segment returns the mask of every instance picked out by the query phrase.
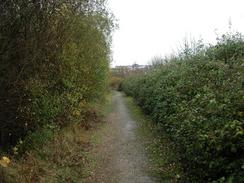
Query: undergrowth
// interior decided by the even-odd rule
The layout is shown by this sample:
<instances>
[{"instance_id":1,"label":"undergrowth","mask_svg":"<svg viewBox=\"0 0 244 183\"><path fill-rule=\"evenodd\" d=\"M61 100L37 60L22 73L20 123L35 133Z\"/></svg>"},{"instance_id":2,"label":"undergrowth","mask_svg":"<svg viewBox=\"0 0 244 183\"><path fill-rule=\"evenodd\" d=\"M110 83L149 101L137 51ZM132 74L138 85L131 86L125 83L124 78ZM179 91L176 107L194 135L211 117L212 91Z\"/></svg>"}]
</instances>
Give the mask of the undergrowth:
<instances>
[{"instance_id":1,"label":"undergrowth","mask_svg":"<svg viewBox=\"0 0 244 183\"><path fill-rule=\"evenodd\" d=\"M86 112L80 118L80 120L74 119L66 127L59 129L55 128L43 129L40 131L32 134L32 148L28 151L22 154L22 156L14 155L10 157L11 162L8 167L0 167L0 183L17 183L21 182L28 183L57 183L55 182L64 183L74 183L83 182L91 175L95 168L96 163L91 153L92 148L96 145L95 139L97 131L104 125L106 116L111 110L111 93L107 93L103 101L99 103L94 103L86 106Z\"/></svg>"}]
</instances>

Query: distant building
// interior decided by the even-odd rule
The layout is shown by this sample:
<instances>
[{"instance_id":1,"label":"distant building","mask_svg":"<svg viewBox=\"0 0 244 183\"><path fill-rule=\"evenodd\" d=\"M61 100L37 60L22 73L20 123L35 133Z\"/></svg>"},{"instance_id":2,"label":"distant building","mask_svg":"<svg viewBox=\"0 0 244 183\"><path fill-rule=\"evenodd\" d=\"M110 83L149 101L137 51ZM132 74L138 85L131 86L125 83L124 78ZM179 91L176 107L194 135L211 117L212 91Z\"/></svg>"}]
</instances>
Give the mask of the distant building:
<instances>
[{"instance_id":1,"label":"distant building","mask_svg":"<svg viewBox=\"0 0 244 183\"><path fill-rule=\"evenodd\" d=\"M112 74L116 76L123 77L129 76L130 75L139 73L144 72L150 67L149 65L145 65L133 64L134 65L120 66L115 66L115 68L112 68Z\"/></svg>"}]
</instances>

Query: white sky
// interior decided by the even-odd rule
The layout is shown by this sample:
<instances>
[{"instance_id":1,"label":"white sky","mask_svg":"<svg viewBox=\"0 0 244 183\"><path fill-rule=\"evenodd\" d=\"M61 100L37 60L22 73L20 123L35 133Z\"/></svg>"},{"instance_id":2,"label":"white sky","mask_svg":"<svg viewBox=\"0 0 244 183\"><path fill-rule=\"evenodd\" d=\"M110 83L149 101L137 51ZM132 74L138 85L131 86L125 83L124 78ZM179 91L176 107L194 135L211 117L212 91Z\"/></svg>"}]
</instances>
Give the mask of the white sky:
<instances>
[{"instance_id":1,"label":"white sky","mask_svg":"<svg viewBox=\"0 0 244 183\"><path fill-rule=\"evenodd\" d=\"M204 41L214 43L216 36L216 30L219 35L228 31L229 21L231 18L232 25L232 29L244 33L244 0L107 0L110 8L118 20L119 28L114 34L113 39L113 61L112 66L119 65L130 65L134 63L142 64L146 64L155 56L163 56L168 55L178 48L185 38L193 37L197 39L201 37Z\"/></svg>"}]
</instances>

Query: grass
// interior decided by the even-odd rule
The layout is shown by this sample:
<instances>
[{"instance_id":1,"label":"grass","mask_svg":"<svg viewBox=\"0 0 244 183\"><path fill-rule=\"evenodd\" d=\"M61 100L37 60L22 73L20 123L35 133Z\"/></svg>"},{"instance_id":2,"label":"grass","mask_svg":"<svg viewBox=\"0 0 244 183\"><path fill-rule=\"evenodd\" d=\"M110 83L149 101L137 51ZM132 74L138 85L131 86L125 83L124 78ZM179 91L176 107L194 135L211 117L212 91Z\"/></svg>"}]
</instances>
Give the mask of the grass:
<instances>
[{"instance_id":1,"label":"grass","mask_svg":"<svg viewBox=\"0 0 244 183\"><path fill-rule=\"evenodd\" d=\"M53 132L52 136L40 146L31 150L20 158L19 159L12 157L10 166L6 168L0 167L0 183L15 183L19 182L32 183L82 183L86 178L90 176L96 165L94 158L90 152L94 145L98 143L97 131L104 126L103 119L108 114L111 109L111 96L108 95L105 102L93 105L93 109L89 117L85 123L93 123L91 129L87 130L84 127L83 123L71 122L70 125L58 131ZM38 146L35 143L34 146ZM96 114L93 113L95 110Z\"/></svg>"},{"instance_id":2,"label":"grass","mask_svg":"<svg viewBox=\"0 0 244 183\"><path fill-rule=\"evenodd\" d=\"M43 146L42 148L33 150L23 156L20 160L16 160L11 163L11 166L5 169L5 182L23 182L27 183L38 182L52 183L57 182L61 183L72 182L80 182L90 174L87 174L86 165L90 160L87 152L89 148L89 132L85 131L79 124L73 124L59 132L55 132L53 139Z\"/></svg>"},{"instance_id":3,"label":"grass","mask_svg":"<svg viewBox=\"0 0 244 183\"><path fill-rule=\"evenodd\" d=\"M134 98L129 97L125 97L126 104L133 119L137 121L138 129L138 134L140 137L146 148L146 152L149 160L150 168L150 174L161 182L163 183L172 182L180 182L184 177L181 165L179 162L179 156L176 149L164 131L158 127L156 123L155 123L146 115L143 112L136 104L133 99Z\"/></svg>"}]
</instances>

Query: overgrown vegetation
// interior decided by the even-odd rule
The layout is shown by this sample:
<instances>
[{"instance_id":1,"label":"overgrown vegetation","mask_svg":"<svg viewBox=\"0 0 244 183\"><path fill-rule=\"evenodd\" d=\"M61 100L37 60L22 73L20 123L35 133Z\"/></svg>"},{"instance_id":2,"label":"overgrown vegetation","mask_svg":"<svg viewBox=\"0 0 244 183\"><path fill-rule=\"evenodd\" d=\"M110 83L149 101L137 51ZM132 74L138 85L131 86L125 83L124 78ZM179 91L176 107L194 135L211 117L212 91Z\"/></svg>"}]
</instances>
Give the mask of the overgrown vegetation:
<instances>
[{"instance_id":1,"label":"overgrown vegetation","mask_svg":"<svg viewBox=\"0 0 244 183\"><path fill-rule=\"evenodd\" d=\"M51 131L43 128L41 133L34 132L33 135L40 136L34 142L34 143L29 151L20 157L14 158L11 157L9 165L5 166L0 162L0 183L10 183L23 182L28 183L37 182L54 183L58 182L62 183L73 182L84 182L87 178L91 176L96 165L96 161L91 152L94 146L98 134L103 126L105 125L104 120L111 108L111 103L110 96L107 94L102 102L86 105L86 110L85 114L81 120L76 122L72 121L69 125L59 130L55 129ZM49 139L43 142L43 138L48 136L45 134L49 134ZM40 142L45 143L44 147Z\"/></svg>"},{"instance_id":2,"label":"overgrown vegetation","mask_svg":"<svg viewBox=\"0 0 244 183\"><path fill-rule=\"evenodd\" d=\"M121 82L123 79L119 77L113 76L111 76L109 82L110 89L114 90L118 90L120 86Z\"/></svg>"},{"instance_id":3,"label":"overgrown vegetation","mask_svg":"<svg viewBox=\"0 0 244 183\"><path fill-rule=\"evenodd\" d=\"M58 131L54 131L51 138L45 143L45 146L40 146L39 144L35 143L31 150L26 154L20 158L12 160L9 167L0 167L0 183L8 183L25 182L23 183L42 182L54 183L58 182L62 183L73 182L84 182L85 179L91 175L95 165L94 160L91 154L93 136L101 125L103 125L103 116L101 116L104 111L97 103L96 106L92 106L91 111L95 108L99 111L99 115L94 115L92 111L88 112L84 121L89 122L90 129L86 130L84 127L84 123L72 123ZM103 103L102 107L106 109L108 105Z\"/></svg>"},{"instance_id":4,"label":"overgrown vegetation","mask_svg":"<svg viewBox=\"0 0 244 183\"><path fill-rule=\"evenodd\" d=\"M81 121L86 114L86 107L88 103L93 102L102 98L107 88L107 80L109 71L111 32L114 28L113 17L107 9L105 0L54 0L35 0L31 1L21 0L0 1L0 86L0 151L13 151L9 148L14 146L13 153L17 154L25 151L33 146L32 141L37 141L40 145L45 143L46 139L50 139L50 133L59 128L65 126L72 121Z\"/></svg>"},{"instance_id":5,"label":"overgrown vegetation","mask_svg":"<svg viewBox=\"0 0 244 183\"><path fill-rule=\"evenodd\" d=\"M25 157L19 160L11 162L11 166L7 168L0 167L0 182L7 183L23 182L27 183L38 182L49 182L47 183L62 182L64 183L69 182L79 182L88 176L86 168L86 165L89 160L89 156L87 154L87 146L89 146L89 141L87 140L86 133L87 133L81 125L77 124L73 124L66 128L65 128L58 132L54 133L53 138L46 143L45 148L40 147L30 151Z\"/></svg>"},{"instance_id":6,"label":"overgrown vegetation","mask_svg":"<svg viewBox=\"0 0 244 183\"><path fill-rule=\"evenodd\" d=\"M244 97L243 87L244 79L243 75L244 53L244 40L241 34L237 34L229 33L217 39L217 44L207 46L199 42L191 49L187 44L180 54L167 59L161 59L160 62L154 63L154 67L151 71L137 76L133 76L125 80L122 84L123 90L129 95L135 98L138 104L143 108L146 113L151 115L154 121L167 132L178 147L185 170L188 174L188 182L218 182L239 183L244 182L243 172L244 168L244 148L243 144L244 134L244 122L243 118L244 112Z\"/></svg>"}]
</instances>

